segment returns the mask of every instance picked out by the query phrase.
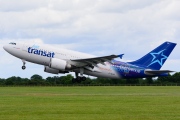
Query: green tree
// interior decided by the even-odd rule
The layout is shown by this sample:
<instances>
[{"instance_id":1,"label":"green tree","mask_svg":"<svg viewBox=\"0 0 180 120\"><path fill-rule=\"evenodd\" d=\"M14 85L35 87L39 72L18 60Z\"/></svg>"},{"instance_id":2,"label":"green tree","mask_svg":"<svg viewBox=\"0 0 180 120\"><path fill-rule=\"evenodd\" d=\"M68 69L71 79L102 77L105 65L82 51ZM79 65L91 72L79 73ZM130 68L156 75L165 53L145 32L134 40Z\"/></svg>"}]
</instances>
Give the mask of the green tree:
<instances>
[{"instance_id":1,"label":"green tree","mask_svg":"<svg viewBox=\"0 0 180 120\"><path fill-rule=\"evenodd\" d=\"M5 79L0 78L0 85L5 85Z\"/></svg>"},{"instance_id":2,"label":"green tree","mask_svg":"<svg viewBox=\"0 0 180 120\"><path fill-rule=\"evenodd\" d=\"M28 84L31 85L46 85L45 79L44 81L42 77L42 76L36 74L32 76L31 79L32 80L29 80Z\"/></svg>"},{"instance_id":3,"label":"green tree","mask_svg":"<svg viewBox=\"0 0 180 120\"><path fill-rule=\"evenodd\" d=\"M5 82L5 85L14 85L14 78L16 77L12 76L14 77L7 78Z\"/></svg>"},{"instance_id":4,"label":"green tree","mask_svg":"<svg viewBox=\"0 0 180 120\"><path fill-rule=\"evenodd\" d=\"M130 79L126 79L126 84L139 84L139 79L137 78L128 78Z\"/></svg>"},{"instance_id":5,"label":"green tree","mask_svg":"<svg viewBox=\"0 0 180 120\"><path fill-rule=\"evenodd\" d=\"M88 85L92 83L92 82L91 78L86 78L86 80L85 81L81 81L82 84Z\"/></svg>"},{"instance_id":6,"label":"green tree","mask_svg":"<svg viewBox=\"0 0 180 120\"><path fill-rule=\"evenodd\" d=\"M148 77L146 78L147 84L153 84L153 80L152 77Z\"/></svg>"},{"instance_id":7,"label":"green tree","mask_svg":"<svg viewBox=\"0 0 180 120\"><path fill-rule=\"evenodd\" d=\"M41 76L37 74L36 74L32 76L31 75L31 80L35 79L38 80L42 80L43 79L42 76Z\"/></svg>"},{"instance_id":8,"label":"green tree","mask_svg":"<svg viewBox=\"0 0 180 120\"><path fill-rule=\"evenodd\" d=\"M55 76L53 77L47 77L46 79L46 83L49 85L56 85L56 81Z\"/></svg>"},{"instance_id":9,"label":"green tree","mask_svg":"<svg viewBox=\"0 0 180 120\"><path fill-rule=\"evenodd\" d=\"M174 74L171 76L171 81L175 83L180 83L180 72L178 72Z\"/></svg>"},{"instance_id":10,"label":"green tree","mask_svg":"<svg viewBox=\"0 0 180 120\"><path fill-rule=\"evenodd\" d=\"M159 76L156 82L156 83L160 83L161 84L169 82L173 82L171 79L173 78L170 76L165 76L167 77L162 76L160 78Z\"/></svg>"},{"instance_id":11,"label":"green tree","mask_svg":"<svg viewBox=\"0 0 180 120\"><path fill-rule=\"evenodd\" d=\"M148 84L147 79L145 79L139 78L139 84L147 84L147 82Z\"/></svg>"},{"instance_id":12,"label":"green tree","mask_svg":"<svg viewBox=\"0 0 180 120\"><path fill-rule=\"evenodd\" d=\"M70 74L66 75L68 76L62 76L60 80L60 84L72 84L72 82L73 76Z\"/></svg>"},{"instance_id":13,"label":"green tree","mask_svg":"<svg viewBox=\"0 0 180 120\"><path fill-rule=\"evenodd\" d=\"M96 81L97 84L111 84L111 79L107 78L97 78Z\"/></svg>"}]
</instances>

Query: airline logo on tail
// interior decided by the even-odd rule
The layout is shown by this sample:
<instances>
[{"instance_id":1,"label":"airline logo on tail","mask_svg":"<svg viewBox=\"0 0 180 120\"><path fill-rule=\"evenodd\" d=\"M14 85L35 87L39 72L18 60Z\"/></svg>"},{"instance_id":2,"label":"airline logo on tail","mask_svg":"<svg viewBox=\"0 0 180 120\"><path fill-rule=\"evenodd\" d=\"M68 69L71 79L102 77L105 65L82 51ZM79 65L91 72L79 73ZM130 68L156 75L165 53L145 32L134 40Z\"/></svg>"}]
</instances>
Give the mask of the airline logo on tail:
<instances>
[{"instance_id":1,"label":"airline logo on tail","mask_svg":"<svg viewBox=\"0 0 180 120\"><path fill-rule=\"evenodd\" d=\"M156 53L155 52L149 53L151 54L153 58L152 61L148 66L148 67L156 63L159 63L160 67L161 65L161 68L164 62L168 57L163 54L163 53L165 50L165 49L161 51Z\"/></svg>"}]
</instances>

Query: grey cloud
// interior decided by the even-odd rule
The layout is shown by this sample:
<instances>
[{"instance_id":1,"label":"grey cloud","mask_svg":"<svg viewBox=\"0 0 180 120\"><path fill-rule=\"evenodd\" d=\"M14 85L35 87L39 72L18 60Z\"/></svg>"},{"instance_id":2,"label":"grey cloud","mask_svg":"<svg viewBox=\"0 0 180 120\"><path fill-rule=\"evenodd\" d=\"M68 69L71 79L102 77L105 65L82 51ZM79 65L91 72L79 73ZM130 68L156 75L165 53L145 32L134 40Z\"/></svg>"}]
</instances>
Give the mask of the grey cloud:
<instances>
[{"instance_id":1,"label":"grey cloud","mask_svg":"<svg viewBox=\"0 0 180 120\"><path fill-rule=\"evenodd\" d=\"M27 0L0 0L0 11L7 12L19 12L26 11L39 8L40 7L44 7L44 6L48 7L49 0L37 0L39 1L35 0L29 0L31 1Z\"/></svg>"},{"instance_id":2,"label":"grey cloud","mask_svg":"<svg viewBox=\"0 0 180 120\"><path fill-rule=\"evenodd\" d=\"M96 4L96 7L98 11L108 13L122 13L129 12L129 11L142 9L153 5L158 3L162 1L162 0L157 1L157 0L146 1L144 0L130 0L132 1L124 0L99 0L98 4Z\"/></svg>"}]
</instances>

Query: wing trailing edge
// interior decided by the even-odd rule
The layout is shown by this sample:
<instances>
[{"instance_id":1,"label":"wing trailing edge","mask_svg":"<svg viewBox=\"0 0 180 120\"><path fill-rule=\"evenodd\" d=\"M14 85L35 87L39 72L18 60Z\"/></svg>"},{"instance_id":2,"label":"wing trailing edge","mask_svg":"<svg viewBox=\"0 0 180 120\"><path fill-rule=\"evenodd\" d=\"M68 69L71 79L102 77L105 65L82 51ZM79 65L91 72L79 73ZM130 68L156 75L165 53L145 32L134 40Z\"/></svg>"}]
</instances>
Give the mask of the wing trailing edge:
<instances>
[{"instance_id":1,"label":"wing trailing edge","mask_svg":"<svg viewBox=\"0 0 180 120\"><path fill-rule=\"evenodd\" d=\"M93 66L97 67L97 64L100 64L105 65L105 62L110 62L110 64L112 59L113 61L113 59L118 57L122 59L122 58L124 54L119 54L121 55L112 55L100 57L88 58L83 59L79 59L71 60L70 62L71 64L77 66L75 67L80 67Z\"/></svg>"}]
</instances>

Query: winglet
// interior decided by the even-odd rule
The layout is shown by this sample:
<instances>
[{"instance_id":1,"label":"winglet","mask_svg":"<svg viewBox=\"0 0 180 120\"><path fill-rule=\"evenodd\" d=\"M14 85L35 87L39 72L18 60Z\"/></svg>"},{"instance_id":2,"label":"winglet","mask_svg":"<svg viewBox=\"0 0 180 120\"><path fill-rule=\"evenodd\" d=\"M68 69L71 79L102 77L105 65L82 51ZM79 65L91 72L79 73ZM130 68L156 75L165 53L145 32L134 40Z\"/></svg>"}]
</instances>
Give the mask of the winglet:
<instances>
[{"instance_id":1,"label":"winglet","mask_svg":"<svg viewBox=\"0 0 180 120\"><path fill-rule=\"evenodd\" d=\"M120 57L121 60L124 54L120 54L120 55L117 56Z\"/></svg>"}]
</instances>

